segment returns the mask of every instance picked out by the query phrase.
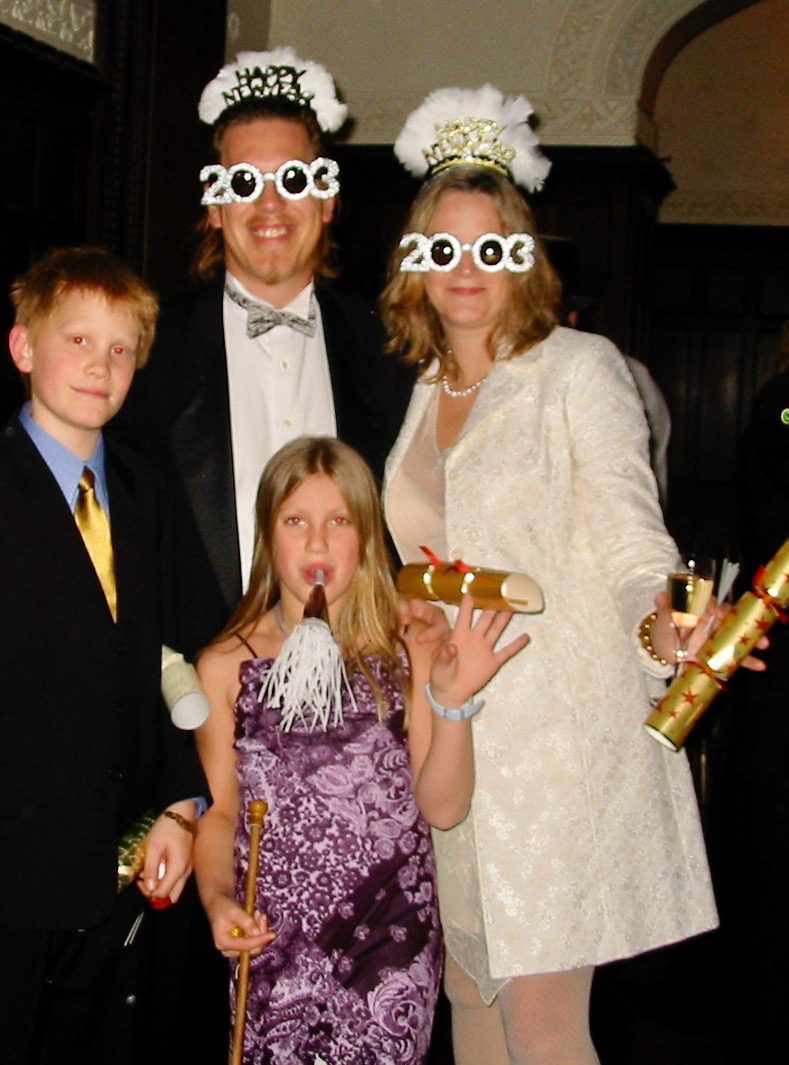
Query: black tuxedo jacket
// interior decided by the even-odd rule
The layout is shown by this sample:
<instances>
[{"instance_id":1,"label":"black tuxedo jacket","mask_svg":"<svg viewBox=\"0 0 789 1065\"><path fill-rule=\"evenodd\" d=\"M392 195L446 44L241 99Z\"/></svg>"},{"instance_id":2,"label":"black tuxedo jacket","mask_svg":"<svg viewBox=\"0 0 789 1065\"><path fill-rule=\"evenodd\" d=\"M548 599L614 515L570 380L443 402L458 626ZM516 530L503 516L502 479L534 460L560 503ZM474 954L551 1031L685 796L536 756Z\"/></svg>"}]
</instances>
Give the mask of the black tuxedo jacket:
<instances>
[{"instance_id":1,"label":"black tuxedo jacket","mask_svg":"<svg viewBox=\"0 0 789 1065\"><path fill-rule=\"evenodd\" d=\"M162 494L139 460L108 445L106 458L118 600L118 621L113 623L101 586L61 489L16 417L0 432L0 584L3 608L0 614L0 924L52 929L93 927L108 917L116 897L117 839L144 811L207 792L190 735L174 729L159 695L161 650L160 601L163 523Z\"/></svg>"},{"instance_id":2,"label":"black tuxedo jacket","mask_svg":"<svg viewBox=\"0 0 789 1065\"><path fill-rule=\"evenodd\" d=\"M222 308L223 286L221 281L179 297L164 306L150 363L139 375L120 422L121 431L132 434L135 446L166 468L174 503L176 528L175 555L169 575L175 599L173 623L167 639L190 657L219 632L242 594L232 459L227 371ZM355 297L324 287L316 286L325 337L339 437L361 452L379 478L407 405L414 377L393 358L383 356L384 334L373 306Z\"/></svg>"}]
</instances>

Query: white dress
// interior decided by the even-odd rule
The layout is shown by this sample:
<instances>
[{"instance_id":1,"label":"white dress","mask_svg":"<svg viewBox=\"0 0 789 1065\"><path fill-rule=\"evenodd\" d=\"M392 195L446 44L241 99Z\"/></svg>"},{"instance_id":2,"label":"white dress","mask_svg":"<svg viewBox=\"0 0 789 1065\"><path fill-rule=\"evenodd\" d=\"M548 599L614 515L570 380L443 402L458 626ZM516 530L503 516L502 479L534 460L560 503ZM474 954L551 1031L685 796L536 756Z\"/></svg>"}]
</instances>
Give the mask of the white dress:
<instances>
[{"instance_id":1,"label":"white dress","mask_svg":"<svg viewBox=\"0 0 789 1065\"><path fill-rule=\"evenodd\" d=\"M717 919L694 792L686 759L654 742L642 727L651 690L666 673L637 646L636 631L675 560L676 548L664 528L648 458L648 432L639 398L621 353L604 338L557 327L547 339L521 357L495 363L454 446L440 456L435 446L435 386L417 383L401 433L386 464L385 505L389 526L403 561L421 560L420 546L436 526L436 514L444 513L444 542L426 544L447 558L528 573L543 586L546 604L543 614L514 617L508 632L530 631L532 643L499 672L484 691L486 706L473 723L476 782L470 813L462 824L448 832L435 831L441 916L450 953L476 981L485 1000L490 1002L509 977L592 965L638 953L713 928ZM443 462L443 499L430 498L419 470L440 471Z\"/></svg>"}]
</instances>

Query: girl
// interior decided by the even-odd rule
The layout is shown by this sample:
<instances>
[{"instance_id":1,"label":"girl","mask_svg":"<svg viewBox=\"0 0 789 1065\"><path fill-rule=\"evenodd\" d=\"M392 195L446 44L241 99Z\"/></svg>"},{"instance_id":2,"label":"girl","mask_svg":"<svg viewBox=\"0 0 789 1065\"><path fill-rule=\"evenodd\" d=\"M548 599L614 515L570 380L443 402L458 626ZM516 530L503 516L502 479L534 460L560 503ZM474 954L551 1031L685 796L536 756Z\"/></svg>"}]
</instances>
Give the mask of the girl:
<instances>
[{"instance_id":1,"label":"girl","mask_svg":"<svg viewBox=\"0 0 789 1065\"><path fill-rule=\"evenodd\" d=\"M244 949L253 954L245 1062L312 1061L318 1056L331 1063L419 1063L427 1054L442 957L428 823L447 829L466 816L473 784L469 718L481 707L472 697L527 640L526 635L495 651L509 615L484 611L474 624L470 600L462 605L454 631L436 644L418 643L419 621L401 632L397 597L389 574L375 483L363 460L346 445L326 437L293 440L273 457L263 474L257 500L257 536L250 587L223 633L200 659L199 672L211 704L210 716L197 738L214 803L200 823L195 862L198 885L218 949L231 959ZM284 731L278 708L258 702L260 690L287 636L298 622L321 570L331 626L342 649L354 699L345 693L341 722L325 730L300 722ZM248 833L240 812L252 796L269 803L257 885L258 912L249 917L237 902L245 879Z\"/></svg>"}]
</instances>

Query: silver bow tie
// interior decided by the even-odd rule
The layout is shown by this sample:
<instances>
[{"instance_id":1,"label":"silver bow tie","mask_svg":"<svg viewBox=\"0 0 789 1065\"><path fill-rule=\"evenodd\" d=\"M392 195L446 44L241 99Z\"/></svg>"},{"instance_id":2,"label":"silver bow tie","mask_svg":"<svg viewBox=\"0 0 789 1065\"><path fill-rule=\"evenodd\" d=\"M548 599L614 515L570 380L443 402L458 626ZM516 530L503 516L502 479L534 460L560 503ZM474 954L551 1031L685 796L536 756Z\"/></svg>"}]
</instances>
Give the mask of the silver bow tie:
<instances>
[{"instance_id":1,"label":"silver bow tie","mask_svg":"<svg viewBox=\"0 0 789 1065\"><path fill-rule=\"evenodd\" d=\"M306 336L314 337L316 330L316 315L313 295L310 301L309 315L306 319L286 311L280 311L246 297L233 288L230 284L225 284L225 293L236 303L247 311L247 334L251 339L264 334L276 326L284 325Z\"/></svg>"}]
</instances>

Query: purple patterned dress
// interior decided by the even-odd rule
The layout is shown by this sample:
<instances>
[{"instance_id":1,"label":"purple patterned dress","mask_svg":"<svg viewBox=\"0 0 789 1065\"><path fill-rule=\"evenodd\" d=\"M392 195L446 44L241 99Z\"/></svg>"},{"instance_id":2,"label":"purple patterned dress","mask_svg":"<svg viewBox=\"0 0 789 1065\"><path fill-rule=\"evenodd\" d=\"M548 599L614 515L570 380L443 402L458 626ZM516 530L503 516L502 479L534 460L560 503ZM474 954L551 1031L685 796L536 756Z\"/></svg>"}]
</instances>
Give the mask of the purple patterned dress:
<instances>
[{"instance_id":1,"label":"purple patterned dress","mask_svg":"<svg viewBox=\"0 0 789 1065\"><path fill-rule=\"evenodd\" d=\"M257 702L272 659L255 659L242 663L236 713L236 745L242 810L251 798L263 798L268 804L257 884L257 902L279 937L251 964L244 1065L312 1065L317 1055L331 1065L419 1065L427 1055L443 956L435 890L435 870L429 831L416 806L403 726L404 700L397 684L386 675L378 658L368 662L392 701L382 724L379 720L372 690L362 675L352 677L357 709L345 698L343 725L325 731L297 725L283 733L277 712ZM248 829L240 823L236 837L237 897L243 898L248 856Z\"/></svg>"}]
</instances>

